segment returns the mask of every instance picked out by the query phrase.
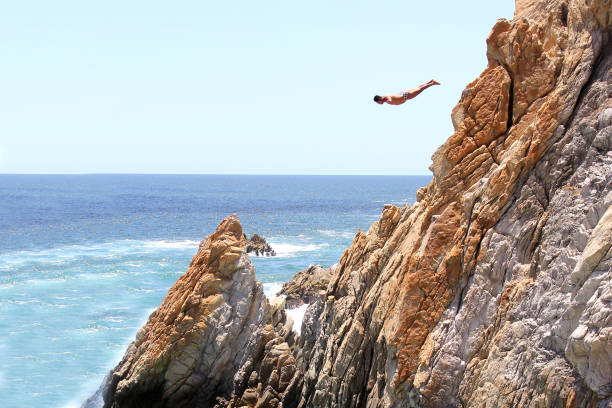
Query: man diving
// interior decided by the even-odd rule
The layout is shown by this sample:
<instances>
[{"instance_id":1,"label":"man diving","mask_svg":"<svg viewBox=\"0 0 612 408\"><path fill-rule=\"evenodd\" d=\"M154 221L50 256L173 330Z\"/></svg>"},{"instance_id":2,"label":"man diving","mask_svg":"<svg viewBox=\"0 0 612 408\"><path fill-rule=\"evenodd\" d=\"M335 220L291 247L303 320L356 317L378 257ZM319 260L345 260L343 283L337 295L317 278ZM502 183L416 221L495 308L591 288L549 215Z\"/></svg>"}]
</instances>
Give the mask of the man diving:
<instances>
[{"instance_id":1,"label":"man diving","mask_svg":"<svg viewBox=\"0 0 612 408\"><path fill-rule=\"evenodd\" d=\"M416 88L407 90L401 93L381 96L379 95L374 96L374 101L379 104L383 104L386 103L392 105L398 105L402 104L406 101L415 97L423 91L428 88L434 85L439 85L441 84L437 81L433 79L428 82L424 84L420 85Z\"/></svg>"}]
</instances>

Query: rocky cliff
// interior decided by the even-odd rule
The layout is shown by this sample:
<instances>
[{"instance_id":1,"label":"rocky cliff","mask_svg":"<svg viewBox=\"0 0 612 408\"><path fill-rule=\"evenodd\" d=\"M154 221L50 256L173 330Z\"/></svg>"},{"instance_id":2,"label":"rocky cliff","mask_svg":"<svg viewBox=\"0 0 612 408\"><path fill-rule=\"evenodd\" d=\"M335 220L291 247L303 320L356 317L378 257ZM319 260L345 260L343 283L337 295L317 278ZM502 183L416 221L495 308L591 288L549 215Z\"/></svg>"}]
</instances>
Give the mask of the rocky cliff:
<instances>
[{"instance_id":1,"label":"rocky cliff","mask_svg":"<svg viewBox=\"0 0 612 408\"><path fill-rule=\"evenodd\" d=\"M366 233L358 232L337 266L323 300L311 305L304 319L301 336L294 344L283 312L266 303L246 255L237 219L228 218L200 249L185 276L180 279L140 333L104 387L106 406L122 407L141 406L206 407L213 406L310 407L612 407L612 3L608 0L519 0L513 21L499 20L487 40L489 65L478 79L467 86L451 115L456 132L433 154L433 182L418 192L417 203L410 207L385 206L381 217Z\"/></svg>"}]
</instances>

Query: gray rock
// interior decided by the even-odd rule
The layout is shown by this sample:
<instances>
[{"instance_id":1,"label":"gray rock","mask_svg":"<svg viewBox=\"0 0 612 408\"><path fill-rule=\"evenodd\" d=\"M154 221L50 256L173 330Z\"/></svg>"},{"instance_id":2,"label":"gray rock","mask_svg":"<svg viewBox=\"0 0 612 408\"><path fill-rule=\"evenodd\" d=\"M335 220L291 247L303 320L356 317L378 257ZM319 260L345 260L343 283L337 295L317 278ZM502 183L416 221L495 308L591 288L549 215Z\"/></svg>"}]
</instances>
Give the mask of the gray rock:
<instances>
[{"instance_id":1,"label":"gray rock","mask_svg":"<svg viewBox=\"0 0 612 408\"><path fill-rule=\"evenodd\" d=\"M319 265L310 265L307 269L297 272L291 281L285 283L278 295L284 295L285 297L287 308L291 309L299 307L305 304L310 304L318 300L323 297L327 288L329 282L334 272L335 266L325 270Z\"/></svg>"}]
</instances>

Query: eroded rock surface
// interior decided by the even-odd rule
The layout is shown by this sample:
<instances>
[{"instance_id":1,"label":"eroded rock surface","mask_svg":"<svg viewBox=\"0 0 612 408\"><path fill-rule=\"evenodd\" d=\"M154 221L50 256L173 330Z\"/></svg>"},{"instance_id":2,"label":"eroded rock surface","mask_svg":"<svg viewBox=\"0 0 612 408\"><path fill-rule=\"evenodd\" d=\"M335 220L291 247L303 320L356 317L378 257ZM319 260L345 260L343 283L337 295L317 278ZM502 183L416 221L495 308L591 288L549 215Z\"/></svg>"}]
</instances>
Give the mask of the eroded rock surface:
<instances>
[{"instance_id":1,"label":"eroded rock surface","mask_svg":"<svg viewBox=\"0 0 612 408\"><path fill-rule=\"evenodd\" d=\"M291 281L285 283L278 295L284 295L285 297L287 308L296 308L305 304L309 304L313 303L322 297L328 285L335 268L324 269L319 265L310 265L307 269L297 272Z\"/></svg>"},{"instance_id":2,"label":"eroded rock surface","mask_svg":"<svg viewBox=\"0 0 612 408\"><path fill-rule=\"evenodd\" d=\"M245 252L242 228L236 216L230 216L221 222L215 233L202 242L186 273L180 277L129 347L123 359L110 374L101 390L105 407L201 407L224 406L235 395L241 395L246 387L246 380L260 384L251 378L253 370L262 370L263 391L282 393L286 387L287 376L297 369L287 359L292 358L291 353L285 353L293 342L292 322L284 313L284 304L267 303L260 283L256 281L254 268ZM282 364L287 367L276 382L266 374L277 372L269 366ZM94 406L95 401L90 401L88 406Z\"/></svg>"}]
</instances>

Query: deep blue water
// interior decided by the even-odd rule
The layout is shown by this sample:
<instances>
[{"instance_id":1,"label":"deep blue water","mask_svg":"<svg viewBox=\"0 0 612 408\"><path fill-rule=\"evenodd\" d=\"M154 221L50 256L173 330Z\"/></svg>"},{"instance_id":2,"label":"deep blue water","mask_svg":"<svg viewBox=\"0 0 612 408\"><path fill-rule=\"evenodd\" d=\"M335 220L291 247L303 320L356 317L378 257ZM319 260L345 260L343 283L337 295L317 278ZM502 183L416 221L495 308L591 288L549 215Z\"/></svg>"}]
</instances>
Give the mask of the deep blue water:
<instances>
[{"instance_id":1,"label":"deep blue water","mask_svg":"<svg viewBox=\"0 0 612 408\"><path fill-rule=\"evenodd\" d=\"M327 267L337 262L359 228L366 230L378 218L385 202L400 205L413 203L417 189L430 181L430 176L233 176L189 175L0 175L0 408L77 406L87 394L95 390L105 374L119 359L150 312L157 307L169 288L185 270L201 239L213 232L220 220L232 213L237 213L247 236L256 233L266 237L279 254L275 258L253 257L258 277L270 295L296 272L314 263Z\"/></svg>"}]
</instances>

